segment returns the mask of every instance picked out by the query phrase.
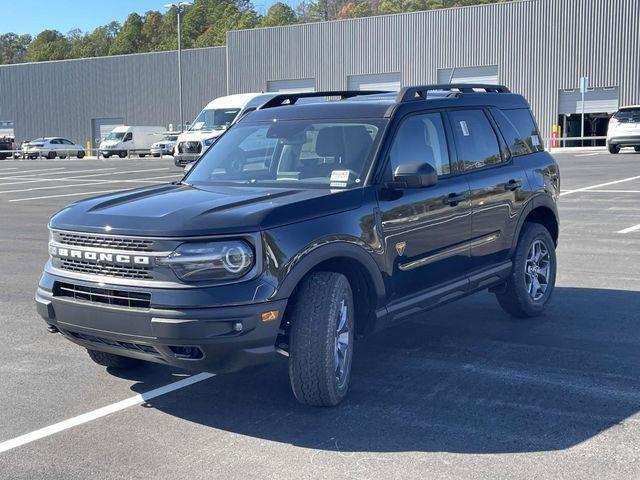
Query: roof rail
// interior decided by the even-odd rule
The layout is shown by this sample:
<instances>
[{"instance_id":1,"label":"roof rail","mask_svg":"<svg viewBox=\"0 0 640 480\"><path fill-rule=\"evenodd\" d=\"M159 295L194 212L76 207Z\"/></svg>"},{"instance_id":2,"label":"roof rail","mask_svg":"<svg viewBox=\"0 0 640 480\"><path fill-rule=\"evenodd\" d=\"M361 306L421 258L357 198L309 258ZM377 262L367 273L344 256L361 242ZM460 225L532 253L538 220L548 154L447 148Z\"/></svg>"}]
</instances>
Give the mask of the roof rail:
<instances>
[{"instance_id":1,"label":"roof rail","mask_svg":"<svg viewBox=\"0 0 640 480\"><path fill-rule=\"evenodd\" d=\"M477 90L484 90L484 93L511 93L507 87L501 85L479 84L453 84L440 84L417 86L406 87L400 90L397 96L396 101L400 103L417 100L425 100L429 91L450 91L454 93L482 93Z\"/></svg>"},{"instance_id":2,"label":"roof rail","mask_svg":"<svg viewBox=\"0 0 640 480\"><path fill-rule=\"evenodd\" d=\"M357 90L343 90L339 91L302 92L294 93L284 93L273 97L258 108L260 110L285 105L293 105L301 98L328 97L340 97L340 99L345 99L363 95L376 95L380 94L393 93L388 91L376 90L361 91Z\"/></svg>"}]
</instances>

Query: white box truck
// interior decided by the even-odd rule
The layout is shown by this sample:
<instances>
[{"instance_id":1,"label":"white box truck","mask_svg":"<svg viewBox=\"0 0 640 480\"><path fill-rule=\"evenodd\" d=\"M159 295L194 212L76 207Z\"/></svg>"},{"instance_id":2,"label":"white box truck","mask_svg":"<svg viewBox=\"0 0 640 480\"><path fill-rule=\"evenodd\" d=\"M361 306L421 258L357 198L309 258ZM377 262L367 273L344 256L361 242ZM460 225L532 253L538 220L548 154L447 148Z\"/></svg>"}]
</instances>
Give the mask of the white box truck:
<instances>
[{"instance_id":1,"label":"white box truck","mask_svg":"<svg viewBox=\"0 0 640 480\"><path fill-rule=\"evenodd\" d=\"M99 152L104 158L108 158L113 155L118 155L121 159L134 154L143 157L151 154L151 146L162 138L166 128L161 126L118 126L111 131L99 145Z\"/></svg>"}]
</instances>

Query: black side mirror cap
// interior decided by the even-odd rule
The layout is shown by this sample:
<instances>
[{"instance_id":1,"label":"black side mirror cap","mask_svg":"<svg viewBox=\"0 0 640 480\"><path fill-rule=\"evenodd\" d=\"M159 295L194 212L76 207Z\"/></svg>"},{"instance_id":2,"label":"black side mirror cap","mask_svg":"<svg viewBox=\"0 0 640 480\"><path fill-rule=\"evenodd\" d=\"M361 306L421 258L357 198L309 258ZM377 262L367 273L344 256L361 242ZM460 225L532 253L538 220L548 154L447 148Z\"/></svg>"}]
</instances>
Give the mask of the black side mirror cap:
<instances>
[{"instance_id":1,"label":"black side mirror cap","mask_svg":"<svg viewBox=\"0 0 640 480\"><path fill-rule=\"evenodd\" d=\"M419 188L428 187L437 184L437 172L431 164L427 163L419 163L406 163L398 165L393 174L393 179L394 183L404 184L408 188Z\"/></svg>"}]
</instances>

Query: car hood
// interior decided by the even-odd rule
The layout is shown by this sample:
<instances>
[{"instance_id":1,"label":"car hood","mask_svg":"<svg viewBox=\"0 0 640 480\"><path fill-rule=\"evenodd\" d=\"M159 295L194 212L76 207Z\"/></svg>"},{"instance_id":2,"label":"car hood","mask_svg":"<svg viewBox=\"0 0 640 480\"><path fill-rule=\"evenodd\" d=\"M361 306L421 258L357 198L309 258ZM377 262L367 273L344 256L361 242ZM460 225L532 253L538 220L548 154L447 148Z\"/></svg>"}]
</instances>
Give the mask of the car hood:
<instances>
[{"instance_id":1,"label":"car hood","mask_svg":"<svg viewBox=\"0 0 640 480\"><path fill-rule=\"evenodd\" d=\"M100 143L99 148L110 148L115 146L119 144L121 142L114 140L110 140L108 141L104 141Z\"/></svg>"},{"instance_id":2,"label":"car hood","mask_svg":"<svg viewBox=\"0 0 640 480\"><path fill-rule=\"evenodd\" d=\"M49 223L52 228L84 232L119 234L125 235L177 237L251 232L297 222L357 208L363 203L363 192L361 188L349 190L332 191L324 189L294 189L251 187L214 187L196 188L188 185L164 184L105 195L73 203L54 215Z\"/></svg>"},{"instance_id":3,"label":"car hood","mask_svg":"<svg viewBox=\"0 0 640 480\"><path fill-rule=\"evenodd\" d=\"M196 141L201 141L212 138L216 138L226 131L222 129L220 130L208 130L188 132L183 132L178 138L177 142Z\"/></svg>"}]
</instances>

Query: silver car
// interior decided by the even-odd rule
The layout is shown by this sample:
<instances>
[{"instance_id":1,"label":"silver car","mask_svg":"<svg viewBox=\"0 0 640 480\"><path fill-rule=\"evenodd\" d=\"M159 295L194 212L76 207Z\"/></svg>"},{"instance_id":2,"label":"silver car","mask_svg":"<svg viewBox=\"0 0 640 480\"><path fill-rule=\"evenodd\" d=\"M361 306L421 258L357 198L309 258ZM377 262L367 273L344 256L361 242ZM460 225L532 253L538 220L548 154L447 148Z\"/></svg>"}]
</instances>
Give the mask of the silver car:
<instances>
[{"instance_id":1,"label":"silver car","mask_svg":"<svg viewBox=\"0 0 640 480\"><path fill-rule=\"evenodd\" d=\"M80 145L74 143L66 138L58 137L43 137L31 141L23 145L22 150L23 157L28 158L35 159L39 157L45 157L51 159L58 158L65 158L74 156L80 159L85 156L85 149Z\"/></svg>"},{"instance_id":2,"label":"silver car","mask_svg":"<svg viewBox=\"0 0 640 480\"><path fill-rule=\"evenodd\" d=\"M168 134L163 136L161 140L151 145L150 152L155 157L160 157L163 155L172 155L179 134Z\"/></svg>"},{"instance_id":3,"label":"silver car","mask_svg":"<svg viewBox=\"0 0 640 480\"><path fill-rule=\"evenodd\" d=\"M622 107L610 118L607 135L607 143L608 151L613 154L619 153L622 147L634 147L635 151L640 153L640 105L634 105L630 106Z\"/></svg>"}]
</instances>

